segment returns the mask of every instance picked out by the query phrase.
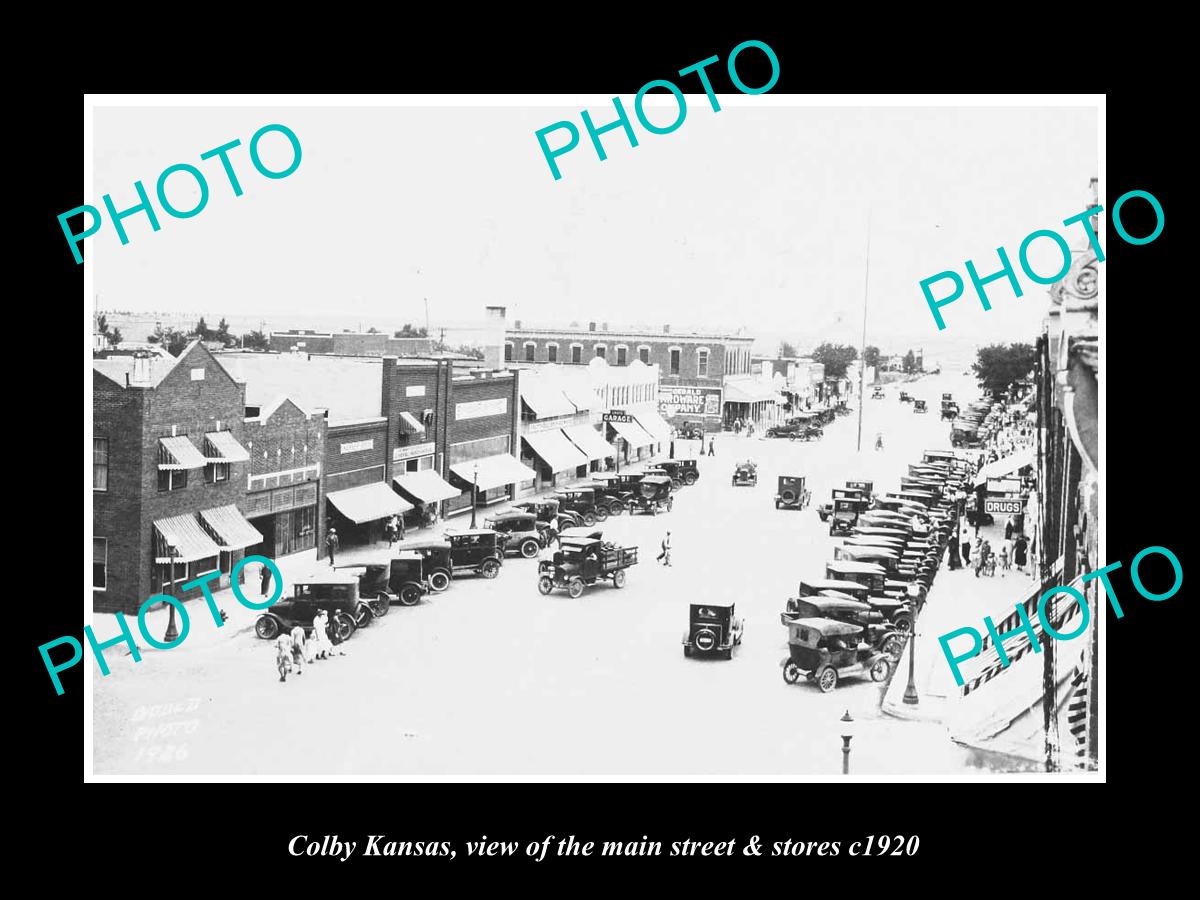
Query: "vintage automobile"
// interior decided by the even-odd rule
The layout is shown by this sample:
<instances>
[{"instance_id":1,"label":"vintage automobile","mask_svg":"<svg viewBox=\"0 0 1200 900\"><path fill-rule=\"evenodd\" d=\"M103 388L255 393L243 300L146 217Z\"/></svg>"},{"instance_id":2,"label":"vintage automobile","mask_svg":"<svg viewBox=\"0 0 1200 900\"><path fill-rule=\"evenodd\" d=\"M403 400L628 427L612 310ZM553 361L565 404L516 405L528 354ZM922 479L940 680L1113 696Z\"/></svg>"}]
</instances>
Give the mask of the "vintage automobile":
<instances>
[{"instance_id":1,"label":"vintage automobile","mask_svg":"<svg viewBox=\"0 0 1200 900\"><path fill-rule=\"evenodd\" d=\"M913 412L916 413L924 414L928 412L926 400L922 399L913 399Z\"/></svg>"},{"instance_id":2,"label":"vintage automobile","mask_svg":"<svg viewBox=\"0 0 1200 900\"><path fill-rule=\"evenodd\" d=\"M732 486L757 486L757 467L755 463L751 461L745 461L737 463L732 479Z\"/></svg>"},{"instance_id":3,"label":"vintage automobile","mask_svg":"<svg viewBox=\"0 0 1200 900\"><path fill-rule=\"evenodd\" d=\"M483 526L506 536L504 550L506 554L518 554L525 558L533 558L549 543L548 525L538 522L534 514L522 511L509 511L485 518Z\"/></svg>"},{"instance_id":4,"label":"vintage automobile","mask_svg":"<svg viewBox=\"0 0 1200 900\"><path fill-rule=\"evenodd\" d=\"M952 425L951 440L952 447L974 449L979 448L982 444L977 427L956 419Z\"/></svg>"},{"instance_id":5,"label":"vintage automobile","mask_svg":"<svg viewBox=\"0 0 1200 900\"><path fill-rule=\"evenodd\" d=\"M947 393L942 393L941 398L943 402L948 401L952 401L953 397L952 393L945 392Z\"/></svg>"},{"instance_id":6,"label":"vintage automobile","mask_svg":"<svg viewBox=\"0 0 1200 900\"><path fill-rule=\"evenodd\" d=\"M433 591L425 564L426 557L420 552L403 550L387 563L352 564L334 567L338 569L359 569L359 594L361 598L377 598L368 601L374 614L378 617L386 614L391 602L396 601L407 607L417 604L423 596Z\"/></svg>"},{"instance_id":7,"label":"vintage automobile","mask_svg":"<svg viewBox=\"0 0 1200 900\"><path fill-rule=\"evenodd\" d=\"M443 535L450 546L450 560L453 575L472 573L491 579L498 575L504 559L505 535L486 528L478 529L446 530Z\"/></svg>"},{"instance_id":8,"label":"vintage automobile","mask_svg":"<svg viewBox=\"0 0 1200 900\"><path fill-rule=\"evenodd\" d=\"M359 578L349 573L332 570L293 581L293 596L279 600L259 616L255 624L255 632L259 638L270 640L298 625L303 626L310 635L318 610L327 611L330 624L337 638L342 641L347 640L357 628L367 626L374 616L369 604L360 598L358 590Z\"/></svg>"},{"instance_id":9,"label":"vintage automobile","mask_svg":"<svg viewBox=\"0 0 1200 900\"><path fill-rule=\"evenodd\" d=\"M777 492L775 496L775 509L785 508L802 510L808 506L811 498L811 492L806 489L806 480L804 476L779 476Z\"/></svg>"},{"instance_id":10,"label":"vintage automobile","mask_svg":"<svg viewBox=\"0 0 1200 900\"><path fill-rule=\"evenodd\" d=\"M449 588L453 575L453 553L452 544L447 540L435 538L418 538L401 541L396 548L399 552L415 552L424 559L422 570L433 593L441 593Z\"/></svg>"},{"instance_id":11,"label":"vintage automobile","mask_svg":"<svg viewBox=\"0 0 1200 900\"><path fill-rule=\"evenodd\" d=\"M696 459L669 459L657 463L656 468L665 472L676 485L690 486L695 484L700 478Z\"/></svg>"},{"instance_id":12,"label":"vintage automobile","mask_svg":"<svg viewBox=\"0 0 1200 900\"><path fill-rule=\"evenodd\" d=\"M864 640L864 627L826 618L802 618L788 623L789 656L783 663L783 677L786 683L795 685L803 674L825 693L833 691L842 677L869 674L873 681L883 682L891 672L892 662L888 655L876 649Z\"/></svg>"},{"instance_id":13,"label":"vintage automobile","mask_svg":"<svg viewBox=\"0 0 1200 900\"><path fill-rule=\"evenodd\" d=\"M684 635L682 641L685 658L698 654L717 654L727 660L732 659L734 648L741 644L744 627L743 621L735 615L735 605L731 603L727 605L713 604L690 604L689 629Z\"/></svg>"},{"instance_id":14,"label":"vintage automobile","mask_svg":"<svg viewBox=\"0 0 1200 900\"><path fill-rule=\"evenodd\" d=\"M700 422L684 421L677 429L677 433L680 438L687 440L703 440L705 433L704 424Z\"/></svg>"},{"instance_id":15,"label":"vintage automobile","mask_svg":"<svg viewBox=\"0 0 1200 900\"><path fill-rule=\"evenodd\" d=\"M637 563L637 547L620 547L599 538L569 536L561 538L561 546L552 559L539 561L538 591L546 596L556 588L565 588L572 598L580 597L587 586L595 584L599 580L611 579L615 588L622 588L626 581L626 570Z\"/></svg>"},{"instance_id":16,"label":"vintage automobile","mask_svg":"<svg viewBox=\"0 0 1200 900\"><path fill-rule=\"evenodd\" d=\"M554 522L560 531L570 527L579 527L583 525L582 517L578 513L561 509L559 500L553 497L524 501L513 505L513 509L534 514L537 520L547 524Z\"/></svg>"},{"instance_id":17,"label":"vintage automobile","mask_svg":"<svg viewBox=\"0 0 1200 900\"><path fill-rule=\"evenodd\" d=\"M901 403L908 402L912 402L913 398L905 391L901 390L899 394L899 399Z\"/></svg>"},{"instance_id":18,"label":"vintage automobile","mask_svg":"<svg viewBox=\"0 0 1200 900\"><path fill-rule=\"evenodd\" d=\"M809 593L796 598L788 598L785 612L781 613L781 621L785 626L798 619L809 618L826 618L845 622L863 627L865 640L873 647L887 654L895 660L899 659L905 644L905 636L890 623L886 621L884 614L873 608L870 604L856 600L853 596L833 590L814 591L810 589Z\"/></svg>"},{"instance_id":19,"label":"vintage automobile","mask_svg":"<svg viewBox=\"0 0 1200 900\"><path fill-rule=\"evenodd\" d=\"M941 405L941 419L946 420L952 420L958 417L960 410L957 404L952 401L943 401Z\"/></svg>"},{"instance_id":20,"label":"vintage automobile","mask_svg":"<svg viewBox=\"0 0 1200 900\"><path fill-rule=\"evenodd\" d=\"M824 506L829 508L824 517L829 522L829 535L834 536L848 534L857 521L859 515L863 508L862 503L857 499L849 497L839 497Z\"/></svg>"},{"instance_id":21,"label":"vintage automobile","mask_svg":"<svg viewBox=\"0 0 1200 900\"><path fill-rule=\"evenodd\" d=\"M864 568L863 564L828 562L826 570L828 580L807 582L813 585L838 585L837 591L869 606L883 615L885 620L902 634L910 631L913 622L912 603L906 598L884 593L885 573L878 567L873 567L876 571L868 573L854 570Z\"/></svg>"},{"instance_id":22,"label":"vintage automobile","mask_svg":"<svg viewBox=\"0 0 1200 900\"><path fill-rule=\"evenodd\" d=\"M806 414L791 417L782 424L772 426L766 430L765 436L769 438L786 438L790 440L802 440L806 441L820 439L823 435L823 430L815 414Z\"/></svg>"},{"instance_id":23,"label":"vintage automobile","mask_svg":"<svg viewBox=\"0 0 1200 900\"><path fill-rule=\"evenodd\" d=\"M832 501L843 500L851 500L857 513L861 514L871 509L874 499L860 488L847 486L843 488L835 488L831 490ZM827 521L834 510L834 502L819 505L817 511L821 521ZM868 482L857 482L854 484L871 484ZM853 483L847 482L848 486Z\"/></svg>"},{"instance_id":24,"label":"vintage automobile","mask_svg":"<svg viewBox=\"0 0 1200 900\"><path fill-rule=\"evenodd\" d=\"M611 512L611 505L603 502L598 502L595 489L591 487L579 487L555 491L555 496L563 510L574 512L579 515L584 526L590 527L598 521L604 521Z\"/></svg>"},{"instance_id":25,"label":"vintage automobile","mask_svg":"<svg viewBox=\"0 0 1200 900\"><path fill-rule=\"evenodd\" d=\"M879 387L875 387L870 398L875 399L885 399L886 395L883 389Z\"/></svg>"},{"instance_id":26,"label":"vintage automobile","mask_svg":"<svg viewBox=\"0 0 1200 900\"><path fill-rule=\"evenodd\" d=\"M673 508L672 481L670 477L666 475L646 474L637 485L637 489L631 498L628 507L630 514L641 513L655 515L661 511L669 511Z\"/></svg>"},{"instance_id":27,"label":"vintage automobile","mask_svg":"<svg viewBox=\"0 0 1200 900\"><path fill-rule=\"evenodd\" d=\"M990 513L978 510L977 496L972 495L968 497L965 506L965 516L969 525L973 527L989 526L994 524L994 516Z\"/></svg>"},{"instance_id":28,"label":"vintage automobile","mask_svg":"<svg viewBox=\"0 0 1200 900\"><path fill-rule=\"evenodd\" d=\"M626 510L629 501L633 494L633 487L624 478L623 474L619 475L614 473L594 473L591 486L593 493L593 502L595 506L607 508L609 516L619 516ZM580 525L584 525L581 518Z\"/></svg>"}]
</instances>

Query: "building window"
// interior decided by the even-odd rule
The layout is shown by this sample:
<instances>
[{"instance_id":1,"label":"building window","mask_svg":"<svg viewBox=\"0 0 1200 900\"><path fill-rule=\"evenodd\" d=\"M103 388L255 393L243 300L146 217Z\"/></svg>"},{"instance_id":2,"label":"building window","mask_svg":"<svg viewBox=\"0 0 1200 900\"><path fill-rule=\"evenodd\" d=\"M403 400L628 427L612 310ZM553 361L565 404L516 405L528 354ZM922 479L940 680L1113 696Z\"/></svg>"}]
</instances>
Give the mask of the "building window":
<instances>
[{"instance_id":1,"label":"building window","mask_svg":"<svg viewBox=\"0 0 1200 900\"><path fill-rule=\"evenodd\" d=\"M697 351L697 377L707 377L709 364L709 350L706 348L702 348Z\"/></svg>"},{"instance_id":2,"label":"building window","mask_svg":"<svg viewBox=\"0 0 1200 900\"><path fill-rule=\"evenodd\" d=\"M536 344L532 342L528 342L524 345L525 355L525 361L530 362L534 362L536 358Z\"/></svg>"},{"instance_id":3,"label":"building window","mask_svg":"<svg viewBox=\"0 0 1200 900\"><path fill-rule=\"evenodd\" d=\"M108 491L109 442L108 438L93 438L93 489L99 491Z\"/></svg>"},{"instance_id":4,"label":"building window","mask_svg":"<svg viewBox=\"0 0 1200 900\"><path fill-rule=\"evenodd\" d=\"M505 342L504 358L506 360L504 361L509 362L513 361L513 344Z\"/></svg>"},{"instance_id":5,"label":"building window","mask_svg":"<svg viewBox=\"0 0 1200 900\"><path fill-rule=\"evenodd\" d=\"M623 346L618 346L616 351L617 357L617 366L627 366L627 347Z\"/></svg>"},{"instance_id":6,"label":"building window","mask_svg":"<svg viewBox=\"0 0 1200 900\"><path fill-rule=\"evenodd\" d=\"M94 537L93 542L93 590L106 590L107 584L107 539L102 537Z\"/></svg>"},{"instance_id":7,"label":"building window","mask_svg":"<svg viewBox=\"0 0 1200 900\"><path fill-rule=\"evenodd\" d=\"M232 566L232 552L223 550L219 552L218 561L218 565L219 569L222 574L230 574Z\"/></svg>"},{"instance_id":8,"label":"building window","mask_svg":"<svg viewBox=\"0 0 1200 900\"><path fill-rule=\"evenodd\" d=\"M218 557L214 556L194 561L188 564L184 567L187 571L188 580L193 580L200 576L214 571L218 571L219 564Z\"/></svg>"},{"instance_id":9,"label":"building window","mask_svg":"<svg viewBox=\"0 0 1200 900\"><path fill-rule=\"evenodd\" d=\"M213 484L229 481L230 463L210 463L205 466L204 473L204 480L206 484Z\"/></svg>"},{"instance_id":10,"label":"building window","mask_svg":"<svg viewBox=\"0 0 1200 900\"><path fill-rule=\"evenodd\" d=\"M158 472L158 491L172 491L186 488L188 474L187 470L166 470L160 469Z\"/></svg>"},{"instance_id":11,"label":"building window","mask_svg":"<svg viewBox=\"0 0 1200 900\"><path fill-rule=\"evenodd\" d=\"M606 359L606 345L602 344L596 344L595 347L595 355L597 358Z\"/></svg>"},{"instance_id":12,"label":"building window","mask_svg":"<svg viewBox=\"0 0 1200 900\"><path fill-rule=\"evenodd\" d=\"M547 361L551 363L556 363L558 354L557 355L558 348L557 344L547 344Z\"/></svg>"},{"instance_id":13,"label":"building window","mask_svg":"<svg viewBox=\"0 0 1200 900\"><path fill-rule=\"evenodd\" d=\"M641 345L638 349L639 358L643 364L648 365L650 364L650 347L646 345Z\"/></svg>"},{"instance_id":14,"label":"building window","mask_svg":"<svg viewBox=\"0 0 1200 900\"><path fill-rule=\"evenodd\" d=\"M571 361L574 364L580 364L582 360L582 344L573 344L571 347L571 352L572 356Z\"/></svg>"},{"instance_id":15,"label":"building window","mask_svg":"<svg viewBox=\"0 0 1200 900\"><path fill-rule=\"evenodd\" d=\"M680 373L681 350L678 348L672 348L670 351L670 375L679 375Z\"/></svg>"}]
</instances>

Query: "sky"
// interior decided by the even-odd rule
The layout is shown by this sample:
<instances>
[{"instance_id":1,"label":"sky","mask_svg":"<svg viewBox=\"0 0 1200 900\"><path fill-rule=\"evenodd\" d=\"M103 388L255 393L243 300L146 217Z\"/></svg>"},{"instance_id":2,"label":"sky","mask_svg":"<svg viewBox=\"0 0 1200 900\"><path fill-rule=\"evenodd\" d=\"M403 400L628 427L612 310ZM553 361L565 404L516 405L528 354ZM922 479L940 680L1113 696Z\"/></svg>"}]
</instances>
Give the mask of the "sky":
<instances>
[{"instance_id":1,"label":"sky","mask_svg":"<svg viewBox=\"0 0 1200 900\"><path fill-rule=\"evenodd\" d=\"M87 243L98 306L104 309L205 313L211 324L222 315L260 315L278 330L308 315L335 316L347 327L424 320L427 299L431 325L473 325L481 320L484 305L503 305L526 325L607 320L611 326L746 329L747 333L780 334L807 346L828 338L858 344L861 338L868 216L870 247L868 343L918 342L929 356L945 341L986 343L1033 338L1046 307L1046 290L1021 276L1026 295L1018 300L1003 282L995 282L989 312L969 293L943 311L948 328L939 333L920 290L920 280L973 259L981 274L998 270L997 247L1005 246L1015 266L1022 237L1038 228L1058 228L1074 247L1083 230L1060 222L1083 209L1099 161L1096 111L1072 108L799 108L731 98L715 113L703 95L688 95L688 115L673 134L652 135L633 120L640 146L631 149L621 129L602 136L609 158L599 161L580 122L582 103L564 107L318 108L95 108L93 206L108 192L119 210L137 203L132 183L140 178L151 196L160 171L177 162L192 163L207 175L209 205L192 219L172 219L159 209L161 231L153 232L143 214L124 220L131 242L121 247L110 221ZM246 145L259 126L279 122L294 130L304 150L300 167L285 179L269 180L252 169ZM566 118L581 130L581 145L558 159L563 179L553 180L534 132ZM217 160L200 161L200 154L237 137L243 144L230 154L245 193L235 198ZM265 164L280 169L291 159L285 138L274 133L261 143ZM172 175L167 196L184 209L199 196L188 175ZM1029 253L1035 271L1057 269L1054 243L1042 240ZM614 118L611 104L588 103L598 125ZM665 124L675 111L670 97L650 117Z\"/></svg>"}]
</instances>

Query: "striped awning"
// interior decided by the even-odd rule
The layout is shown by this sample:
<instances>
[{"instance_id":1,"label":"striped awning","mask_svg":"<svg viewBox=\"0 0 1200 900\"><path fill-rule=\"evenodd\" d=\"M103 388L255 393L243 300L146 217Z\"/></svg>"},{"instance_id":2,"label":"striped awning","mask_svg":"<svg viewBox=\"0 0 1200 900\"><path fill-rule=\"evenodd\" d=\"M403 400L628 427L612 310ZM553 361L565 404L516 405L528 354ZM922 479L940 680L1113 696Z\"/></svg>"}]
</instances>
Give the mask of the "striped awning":
<instances>
[{"instance_id":1,"label":"striped awning","mask_svg":"<svg viewBox=\"0 0 1200 900\"><path fill-rule=\"evenodd\" d=\"M185 563L217 556L221 549L206 532L194 514L187 514L154 521L154 527L169 546L173 546L177 552L174 557L175 562ZM172 562L172 556L156 556L155 562L159 564L168 564Z\"/></svg>"},{"instance_id":2,"label":"striped awning","mask_svg":"<svg viewBox=\"0 0 1200 900\"><path fill-rule=\"evenodd\" d=\"M512 484L518 484L533 480L536 474L533 470L521 463L514 457L507 454L501 454L462 462L451 466L451 472L469 485L476 483L479 489L486 490Z\"/></svg>"},{"instance_id":3,"label":"striped awning","mask_svg":"<svg viewBox=\"0 0 1200 900\"><path fill-rule=\"evenodd\" d=\"M402 411L399 416L401 427L406 434L423 434L426 430L422 422L410 413L406 411Z\"/></svg>"},{"instance_id":4,"label":"striped awning","mask_svg":"<svg viewBox=\"0 0 1200 900\"><path fill-rule=\"evenodd\" d=\"M423 503L431 503L460 496L461 491L448 483L437 474L432 468L403 474L394 478L394 484L406 494Z\"/></svg>"},{"instance_id":5,"label":"striped awning","mask_svg":"<svg viewBox=\"0 0 1200 900\"><path fill-rule=\"evenodd\" d=\"M656 442L655 438L634 422L623 422L613 421L609 423L618 434L622 438L632 447L650 446Z\"/></svg>"},{"instance_id":6,"label":"striped awning","mask_svg":"<svg viewBox=\"0 0 1200 900\"><path fill-rule=\"evenodd\" d=\"M588 425L565 426L562 431L572 443L576 446L591 460L598 460L615 457L616 453L615 448L605 440L597 430Z\"/></svg>"},{"instance_id":7,"label":"striped awning","mask_svg":"<svg viewBox=\"0 0 1200 900\"><path fill-rule=\"evenodd\" d=\"M378 520L396 514L402 514L414 508L412 504L406 501L387 484L380 482L374 482L366 485L328 493L325 498L346 518L357 524Z\"/></svg>"},{"instance_id":8,"label":"striped awning","mask_svg":"<svg viewBox=\"0 0 1200 900\"><path fill-rule=\"evenodd\" d=\"M245 518L235 504L200 511L201 518L215 536L221 549L226 551L248 547L263 542L263 535Z\"/></svg>"},{"instance_id":9,"label":"striped awning","mask_svg":"<svg viewBox=\"0 0 1200 900\"><path fill-rule=\"evenodd\" d=\"M206 461L212 463L221 463L244 462L249 461L249 453L229 431L209 432L204 435Z\"/></svg>"},{"instance_id":10,"label":"striped awning","mask_svg":"<svg viewBox=\"0 0 1200 900\"><path fill-rule=\"evenodd\" d=\"M669 443L671 436L671 426L656 412L650 411L636 413L635 417L639 425L659 443Z\"/></svg>"},{"instance_id":11,"label":"striped awning","mask_svg":"<svg viewBox=\"0 0 1200 900\"><path fill-rule=\"evenodd\" d=\"M524 439L536 455L554 472L561 472L587 465L589 461L588 457L571 443L560 429L524 434Z\"/></svg>"},{"instance_id":12,"label":"striped awning","mask_svg":"<svg viewBox=\"0 0 1200 900\"><path fill-rule=\"evenodd\" d=\"M187 436L160 437L160 448L158 468L162 470L171 470L175 471L204 468L207 463L206 458Z\"/></svg>"}]
</instances>

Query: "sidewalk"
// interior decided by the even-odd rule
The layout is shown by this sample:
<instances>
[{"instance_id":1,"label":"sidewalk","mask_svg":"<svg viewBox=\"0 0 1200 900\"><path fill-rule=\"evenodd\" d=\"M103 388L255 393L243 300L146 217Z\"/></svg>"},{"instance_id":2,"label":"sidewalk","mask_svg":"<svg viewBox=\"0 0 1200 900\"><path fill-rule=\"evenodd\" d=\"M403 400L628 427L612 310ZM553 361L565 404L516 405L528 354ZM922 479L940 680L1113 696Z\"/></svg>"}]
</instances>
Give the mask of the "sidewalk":
<instances>
[{"instance_id":1,"label":"sidewalk","mask_svg":"<svg viewBox=\"0 0 1200 900\"><path fill-rule=\"evenodd\" d=\"M939 569L918 621L915 642L914 680L919 700L919 704L909 705L902 702L908 682L909 653L913 650L907 646L885 694L882 706L884 712L900 719L945 723L950 719L954 703L961 697L961 692L938 640L940 636L964 627L972 627L986 635L982 619L989 614L997 624L1012 611L1014 606L1026 598L1035 585L1032 576L1019 572L1015 567L1004 573L998 567L995 576L976 576L973 566L952 571L944 561ZM980 536L988 539L994 548L1003 544L1003 525L980 528Z\"/></svg>"}]
</instances>

